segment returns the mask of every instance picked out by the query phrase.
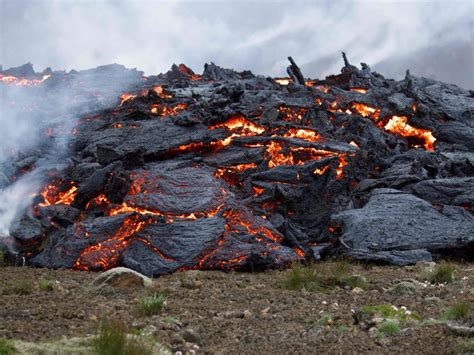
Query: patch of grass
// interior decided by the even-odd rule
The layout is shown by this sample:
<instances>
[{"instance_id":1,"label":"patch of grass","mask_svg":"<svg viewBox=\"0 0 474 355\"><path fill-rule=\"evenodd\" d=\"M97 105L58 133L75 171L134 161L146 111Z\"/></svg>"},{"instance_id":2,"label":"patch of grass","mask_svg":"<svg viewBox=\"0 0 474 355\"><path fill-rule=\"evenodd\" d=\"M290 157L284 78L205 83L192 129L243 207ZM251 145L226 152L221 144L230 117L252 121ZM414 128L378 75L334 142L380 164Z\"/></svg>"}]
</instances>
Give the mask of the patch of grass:
<instances>
[{"instance_id":1,"label":"patch of grass","mask_svg":"<svg viewBox=\"0 0 474 355\"><path fill-rule=\"evenodd\" d=\"M347 286L352 288L359 287L363 289L368 288L368 284L364 277L357 275L350 275L351 268L349 262L343 260L341 261L315 264L303 265L299 263L292 264L291 268L284 276L280 283L281 288L292 290L303 290L315 292L323 292L336 286L342 287Z\"/></svg>"},{"instance_id":2,"label":"patch of grass","mask_svg":"<svg viewBox=\"0 0 474 355\"><path fill-rule=\"evenodd\" d=\"M350 329L346 326L344 325L339 325L336 329L338 330L336 331L342 332L340 333L348 331Z\"/></svg>"},{"instance_id":3,"label":"patch of grass","mask_svg":"<svg viewBox=\"0 0 474 355\"><path fill-rule=\"evenodd\" d=\"M320 292L325 289L322 287L320 278L313 264L307 265L302 265L299 263L293 263L290 270L286 273L281 281L281 287L288 290L304 290L316 292Z\"/></svg>"},{"instance_id":4,"label":"patch of grass","mask_svg":"<svg viewBox=\"0 0 474 355\"><path fill-rule=\"evenodd\" d=\"M396 319L403 323L410 319L419 321L422 318L415 312L408 312L406 309L393 307L388 304L379 304L381 305L366 306L362 308L362 312L363 312L371 316L380 316L386 318Z\"/></svg>"},{"instance_id":5,"label":"patch of grass","mask_svg":"<svg viewBox=\"0 0 474 355\"><path fill-rule=\"evenodd\" d=\"M8 355L15 354L16 352L12 342L6 339L0 338L0 355Z\"/></svg>"},{"instance_id":6,"label":"patch of grass","mask_svg":"<svg viewBox=\"0 0 474 355\"><path fill-rule=\"evenodd\" d=\"M444 318L447 320L459 320L468 317L471 311L471 305L469 302L463 301L465 302L460 302L449 308L445 314Z\"/></svg>"},{"instance_id":7,"label":"patch of grass","mask_svg":"<svg viewBox=\"0 0 474 355\"><path fill-rule=\"evenodd\" d=\"M32 280L24 279L19 279L21 280L13 281L14 283L6 287L3 292L5 294L30 295L34 290Z\"/></svg>"},{"instance_id":8,"label":"patch of grass","mask_svg":"<svg viewBox=\"0 0 474 355\"><path fill-rule=\"evenodd\" d=\"M141 341L139 337L128 336L126 327L122 322L115 320L103 319L100 324L97 333L92 342L92 347L95 354L100 355L145 355L152 354L152 350L150 346L142 341Z\"/></svg>"},{"instance_id":9,"label":"patch of grass","mask_svg":"<svg viewBox=\"0 0 474 355\"><path fill-rule=\"evenodd\" d=\"M38 286L40 290L41 291L45 292L49 292L53 290L53 287L51 281L48 280L42 277L43 278L40 278Z\"/></svg>"},{"instance_id":10,"label":"patch of grass","mask_svg":"<svg viewBox=\"0 0 474 355\"><path fill-rule=\"evenodd\" d=\"M392 336L400 332L400 327L398 323L392 320L384 320L378 327L378 335L382 337L385 336Z\"/></svg>"},{"instance_id":11,"label":"patch of grass","mask_svg":"<svg viewBox=\"0 0 474 355\"><path fill-rule=\"evenodd\" d=\"M331 324L332 322L332 316L329 314L325 314L318 320L314 323L318 326L327 326Z\"/></svg>"},{"instance_id":12,"label":"patch of grass","mask_svg":"<svg viewBox=\"0 0 474 355\"><path fill-rule=\"evenodd\" d=\"M163 310L166 304L167 295L162 294L158 294L156 293L148 297L144 297L139 300L138 307L140 313L146 316L157 314Z\"/></svg>"},{"instance_id":13,"label":"patch of grass","mask_svg":"<svg viewBox=\"0 0 474 355\"><path fill-rule=\"evenodd\" d=\"M444 261L443 261L436 265L436 266L433 271L429 276L428 280L432 283L452 283L454 280L454 272L456 271L456 267L451 263Z\"/></svg>"},{"instance_id":14,"label":"patch of grass","mask_svg":"<svg viewBox=\"0 0 474 355\"><path fill-rule=\"evenodd\" d=\"M455 346L454 351L456 353L474 353L474 340L467 340L459 343Z\"/></svg>"}]
</instances>

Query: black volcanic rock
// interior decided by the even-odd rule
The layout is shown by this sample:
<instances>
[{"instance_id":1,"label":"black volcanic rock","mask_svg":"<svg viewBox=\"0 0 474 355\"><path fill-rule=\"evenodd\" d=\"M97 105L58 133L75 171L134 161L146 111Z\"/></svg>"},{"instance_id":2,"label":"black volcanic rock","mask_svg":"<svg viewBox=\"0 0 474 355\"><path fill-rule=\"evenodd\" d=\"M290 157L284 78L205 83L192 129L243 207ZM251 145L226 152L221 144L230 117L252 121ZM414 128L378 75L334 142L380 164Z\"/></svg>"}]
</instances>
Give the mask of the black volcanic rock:
<instances>
[{"instance_id":1,"label":"black volcanic rock","mask_svg":"<svg viewBox=\"0 0 474 355\"><path fill-rule=\"evenodd\" d=\"M52 72L46 81L32 85L42 100L32 101L42 117L49 117L60 94L73 86L75 103L64 106L71 114L55 116L55 135L28 152L19 152L2 165L1 184L8 185L30 169L46 177L44 187L24 216L20 216L10 234L35 266L99 270L122 265L151 276L187 269L254 270L284 267L295 261L311 261L334 255L346 255L358 260L404 264L446 256L472 258L474 227L473 207L474 175L474 99L471 92L455 86L409 75L399 83L371 71L367 64L357 68L345 58L342 73L319 81L302 78L295 63L291 63L288 82L222 68L211 62L200 76L184 65L174 65L168 73L147 77L141 72L114 65L78 72ZM51 150L63 138L68 151L42 167L42 161L53 156Z\"/></svg>"}]
</instances>

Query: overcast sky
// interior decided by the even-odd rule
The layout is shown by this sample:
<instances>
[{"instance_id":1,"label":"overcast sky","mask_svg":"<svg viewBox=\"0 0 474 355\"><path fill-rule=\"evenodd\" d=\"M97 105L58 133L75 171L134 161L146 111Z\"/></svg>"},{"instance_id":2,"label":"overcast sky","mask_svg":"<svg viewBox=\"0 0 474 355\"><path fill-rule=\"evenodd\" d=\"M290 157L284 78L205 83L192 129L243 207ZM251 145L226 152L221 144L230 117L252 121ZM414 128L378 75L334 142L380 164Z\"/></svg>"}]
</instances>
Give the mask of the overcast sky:
<instances>
[{"instance_id":1,"label":"overcast sky","mask_svg":"<svg viewBox=\"0 0 474 355\"><path fill-rule=\"evenodd\" d=\"M258 74L277 76L285 75L288 55L292 55L308 77L319 78L339 72L341 66L340 51L345 50L353 64L364 62L388 77L402 78L406 69L410 68L414 74L428 76L474 89L474 0L416 1L352 1L336 0L288 1L244 0L214 1L155 1L133 0L124 1L62 0L0 0L0 63L6 68L32 62L37 72L49 66L55 69L85 69L104 64L118 63L144 70L148 75L167 71L173 63L184 63L200 73L204 63L212 61L219 65L240 70L249 69Z\"/></svg>"}]
</instances>

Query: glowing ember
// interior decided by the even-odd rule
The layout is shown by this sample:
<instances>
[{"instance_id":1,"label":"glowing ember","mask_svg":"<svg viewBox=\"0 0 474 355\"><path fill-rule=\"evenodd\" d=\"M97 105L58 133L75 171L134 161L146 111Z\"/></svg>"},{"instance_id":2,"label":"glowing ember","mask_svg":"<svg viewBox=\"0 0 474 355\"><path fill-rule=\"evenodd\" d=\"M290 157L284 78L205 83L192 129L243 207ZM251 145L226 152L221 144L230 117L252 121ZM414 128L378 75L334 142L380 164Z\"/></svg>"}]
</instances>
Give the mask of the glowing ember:
<instances>
[{"instance_id":1,"label":"glowing ember","mask_svg":"<svg viewBox=\"0 0 474 355\"><path fill-rule=\"evenodd\" d=\"M253 186L252 188L254 196L258 196L262 194L265 190L265 189L259 187Z\"/></svg>"},{"instance_id":2,"label":"glowing ember","mask_svg":"<svg viewBox=\"0 0 474 355\"><path fill-rule=\"evenodd\" d=\"M171 107L167 106L158 104L153 104L151 107L151 113L156 115L163 116L171 116L179 114L179 113L187 108L187 104L180 103Z\"/></svg>"},{"instance_id":3,"label":"glowing ember","mask_svg":"<svg viewBox=\"0 0 474 355\"><path fill-rule=\"evenodd\" d=\"M280 85L285 86L289 85L289 84L291 81L291 79L289 78L275 78L274 81Z\"/></svg>"},{"instance_id":4,"label":"glowing ember","mask_svg":"<svg viewBox=\"0 0 474 355\"><path fill-rule=\"evenodd\" d=\"M408 122L408 118L405 116L393 116L384 127L384 129L392 133L398 134L404 137L413 137L421 140L424 142L423 145L426 150L434 151L434 143L436 139L429 130L419 129L409 125Z\"/></svg>"},{"instance_id":5,"label":"glowing ember","mask_svg":"<svg viewBox=\"0 0 474 355\"><path fill-rule=\"evenodd\" d=\"M329 91L329 87L321 85L316 85L318 86L314 86L314 88L324 93L328 93Z\"/></svg>"},{"instance_id":6,"label":"glowing ember","mask_svg":"<svg viewBox=\"0 0 474 355\"><path fill-rule=\"evenodd\" d=\"M342 179L343 177L343 170L345 166L347 166L348 163L346 161L345 156L344 154L340 154L339 157L339 164L337 168L336 169L336 178L338 179Z\"/></svg>"},{"instance_id":7,"label":"glowing ember","mask_svg":"<svg viewBox=\"0 0 474 355\"><path fill-rule=\"evenodd\" d=\"M163 87L161 86L155 86L153 89L159 97L167 99L173 98L174 97L170 94L165 93Z\"/></svg>"},{"instance_id":8,"label":"glowing ember","mask_svg":"<svg viewBox=\"0 0 474 355\"><path fill-rule=\"evenodd\" d=\"M361 93L365 94L365 92L366 94L368 90L364 88L351 88L350 91Z\"/></svg>"},{"instance_id":9,"label":"glowing ember","mask_svg":"<svg viewBox=\"0 0 474 355\"><path fill-rule=\"evenodd\" d=\"M322 168L316 168L313 172L314 174L319 175L323 175L329 168L329 166L325 166Z\"/></svg>"},{"instance_id":10,"label":"glowing ember","mask_svg":"<svg viewBox=\"0 0 474 355\"><path fill-rule=\"evenodd\" d=\"M323 158L337 154L330 151L322 150L310 147L286 147L280 142L271 141L268 145L265 153L265 157L268 161L268 167L271 168L278 166L289 165L302 165L309 161L322 159Z\"/></svg>"},{"instance_id":11,"label":"glowing ember","mask_svg":"<svg viewBox=\"0 0 474 355\"><path fill-rule=\"evenodd\" d=\"M48 184L40 194L44 197L44 202L39 204L40 207L44 207L52 205L60 204L64 204L69 205L73 202L75 197L77 193L77 187L73 186L68 189L68 190L64 192L60 192L58 187L54 184Z\"/></svg>"},{"instance_id":12,"label":"glowing ember","mask_svg":"<svg viewBox=\"0 0 474 355\"><path fill-rule=\"evenodd\" d=\"M306 129L297 129L293 128L288 131L288 132L284 134L284 137L298 138L304 140L311 142L316 142L322 139L321 138L316 132Z\"/></svg>"},{"instance_id":13,"label":"glowing ember","mask_svg":"<svg viewBox=\"0 0 474 355\"><path fill-rule=\"evenodd\" d=\"M380 112L381 111L377 109L360 103L353 103L352 108L354 108L361 116L366 117L371 117L378 118Z\"/></svg>"},{"instance_id":14,"label":"glowing ember","mask_svg":"<svg viewBox=\"0 0 474 355\"><path fill-rule=\"evenodd\" d=\"M280 106L278 109L283 120L289 122L296 122L301 121L308 110L305 108L296 108L284 106Z\"/></svg>"},{"instance_id":15,"label":"glowing ember","mask_svg":"<svg viewBox=\"0 0 474 355\"><path fill-rule=\"evenodd\" d=\"M226 128L233 132L238 131L240 134L246 136L262 134L265 130L264 128L250 121L242 116L234 116L229 119L225 122L208 127L211 130L219 128Z\"/></svg>"},{"instance_id":16,"label":"glowing ember","mask_svg":"<svg viewBox=\"0 0 474 355\"><path fill-rule=\"evenodd\" d=\"M119 106L122 106L124 103L137 97L137 96L138 95L134 94L125 93L120 96L120 101L121 99Z\"/></svg>"},{"instance_id":17,"label":"glowing ember","mask_svg":"<svg viewBox=\"0 0 474 355\"><path fill-rule=\"evenodd\" d=\"M359 148L359 146L355 141L351 141L349 144L357 148Z\"/></svg>"},{"instance_id":18,"label":"glowing ember","mask_svg":"<svg viewBox=\"0 0 474 355\"><path fill-rule=\"evenodd\" d=\"M257 168L257 165L254 163L251 163L247 164L241 164L233 166L222 168L217 169L213 176L217 177L222 178L228 182L228 184L234 184L235 180L235 175L242 173L247 170Z\"/></svg>"},{"instance_id":19,"label":"glowing ember","mask_svg":"<svg viewBox=\"0 0 474 355\"><path fill-rule=\"evenodd\" d=\"M1 74L0 75L0 81L6 84L20 86L31 86L38 85L42 83L50 77L52 75L45 75L40 79L34 79L18 78L14 76L5 76Z\"/></svg>"},{"instance_id":20,"label":"glowing ember","mask_svg":"<svg viewBox=\"0 0 474 355\"><path fill-rule=\"evenodd\" d=\"M198 80L201 78L200 75L195 74L190 68L183 64L180 64L178 67L179 71L184 74L188 76L190 80L194 80L192 81Z\"/></svg>"}]
</instances>

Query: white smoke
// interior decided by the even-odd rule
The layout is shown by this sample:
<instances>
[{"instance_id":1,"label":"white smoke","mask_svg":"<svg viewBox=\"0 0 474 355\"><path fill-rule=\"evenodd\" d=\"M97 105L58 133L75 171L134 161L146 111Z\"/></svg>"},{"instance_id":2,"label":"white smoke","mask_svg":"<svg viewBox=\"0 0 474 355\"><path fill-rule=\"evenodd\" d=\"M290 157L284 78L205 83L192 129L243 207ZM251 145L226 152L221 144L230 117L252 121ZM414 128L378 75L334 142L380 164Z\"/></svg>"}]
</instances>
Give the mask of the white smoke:
<instances>
[{"instance_id":1,"label":"white smoke","mask_svg":"<svg viewBox=\"0 0 474 355\"><path fill-rule=\"evenodd\" d=\"M5 66L18 65L30 61L42 68L48 66L67 69L84 69L115 62L131 67L137 67L150 74L166 71L172 62L183 62L199 72L204 62L213 61L220 65L241 70L250 69L259 74L278 76L285 75L286 57L291 54L309 77L321 77L338 72L341 66L339 53L344 49L355 64L363 61L374 66L396 56L401 63L408 57L434 46L442 49L453 43L472 43L474 2L470 0L401 1L397 0L373 1L329 1L323 0L267 1L160 1L107 1L2 0L0 62ZM443 72L449 82L449 72L471 72L474 60L472 51L464 51L463 66L439 67L437 74ZM438 59L434 56L411 70L415 74L427 64L436 63Z\"/></svg>"}]
</instances>

